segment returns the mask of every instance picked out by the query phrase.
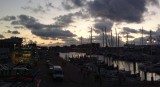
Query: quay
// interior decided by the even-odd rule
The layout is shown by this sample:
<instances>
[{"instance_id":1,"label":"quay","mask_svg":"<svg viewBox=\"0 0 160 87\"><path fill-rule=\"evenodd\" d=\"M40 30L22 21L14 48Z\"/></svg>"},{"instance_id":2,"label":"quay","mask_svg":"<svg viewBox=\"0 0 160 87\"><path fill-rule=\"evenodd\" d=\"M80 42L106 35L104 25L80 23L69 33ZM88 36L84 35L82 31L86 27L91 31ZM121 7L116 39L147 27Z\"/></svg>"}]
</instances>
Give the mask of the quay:
<instances>
[{"instance_id":1,"label":"quay","mask_svg":"<svg viewBox=\"0 0 160 87\"><path fill-rule=\"evenodd\" d=\"M150 82L152 81L110 81L104 80L106 79L102 77L101 83L100 81L95 81L94 73L90 73L89 77L87 78L83 76L83 72L82 74L80 68L75 65L74 65L69 62L64 60L58 56L51 55L50 57L51 61L54 65L61 65L64 71L64 80L61 82L55 82L50 74L49 73L48 75L49 71L47 67L46 61L44 60L42 60L38 61L37 68L41 69L40 70L40 74L38 75L38 78L42 79L41 80L40 87L46 87L44 86L50 87L54 87L52 86L57 87L158 87L160 86L160 82L158 81Z\"/></svg>"}]
</instances>

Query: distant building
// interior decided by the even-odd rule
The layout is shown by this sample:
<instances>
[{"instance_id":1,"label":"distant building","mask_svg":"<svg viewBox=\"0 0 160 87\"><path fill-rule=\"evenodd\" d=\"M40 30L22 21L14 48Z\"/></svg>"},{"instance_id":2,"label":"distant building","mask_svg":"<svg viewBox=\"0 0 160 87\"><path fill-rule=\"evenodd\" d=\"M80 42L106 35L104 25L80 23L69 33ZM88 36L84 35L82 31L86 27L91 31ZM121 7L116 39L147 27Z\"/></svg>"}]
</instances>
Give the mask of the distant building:
<instances>
[{"instance_id":1,"label":"distant building","mask_svg":"<svg viewBox=\"0 0 160 87\"><path fill-rule=\"evenodd\" d=\"M6 61L10 61L11 59L11 53L9 49L7 48L0 48L0 63L5 63Z\"/></svg>"},{"instance_id":2,"label":"distant building","mask_svg":"<svg viewBox=\"0 0 160 87\"><path fill-rule=\"evenodd\" d=\"M124 44L124 48L133 49L135 48L135 44Z\"/></svg>"},{"instance_id":3,"label":"distant building","mask_svg":"<svg viewBox=\"0 0 160 87\"><path fill-rule=\"evenodd\" d=\"M87 44L82 44L77 46L78 51L89 53L97 53L97 51L100 47L100 43L91 43L93 44L89 43Z\"/></svg>"},{"instance_id":4,"label":"distant building","mask_svg":"<svg viewBox=\"0 0 160 87\"><path fill-rule=\"evenodd\" d=\"M20 49L22 45L23 39L18 37L10 37L12 38L4 39L0 39L0 62L3 63L11 63L12 59L11 61L12 57L12 53L13 53L15 49Z\"/></svg>"},{"instance_id":5,"label":"distant building","mask_svg":"<svg viewBox=\"0 0 160 87\"><path fill-rule=\"evenodd\" d=\"M24 47L19 50L14 51L12 55L12 60L13 64L20 64L18 63L29 64L31 59L32 54L31 56L32 53L32 49L28 47Z\"/></svg>"},{"instance_id":6,"label":"distant building","mask_svg":"<svg viewBox=\"0 0 160 87\"><path fill-rule=\"evenodd\" d=\"M0 42L0 48L9 48L10 50L14 50L16 48L20 48L22 46L23 38L15 37L10 37L12 38L5 39L1 39Z\"/></svg>"},{"instance_id":7,"label":"distant building","mask_svg":"<svg viewBox=\"0 0 160 87\"><path fill-rule=\"evenodd\" d=\"M89 49L93 48L91 49L98 48L100 47L100 44L98 43L93 43L91 44L90 43L86 44L78 45L78 47L80 47Z\"/></svg>"}]
</instances>

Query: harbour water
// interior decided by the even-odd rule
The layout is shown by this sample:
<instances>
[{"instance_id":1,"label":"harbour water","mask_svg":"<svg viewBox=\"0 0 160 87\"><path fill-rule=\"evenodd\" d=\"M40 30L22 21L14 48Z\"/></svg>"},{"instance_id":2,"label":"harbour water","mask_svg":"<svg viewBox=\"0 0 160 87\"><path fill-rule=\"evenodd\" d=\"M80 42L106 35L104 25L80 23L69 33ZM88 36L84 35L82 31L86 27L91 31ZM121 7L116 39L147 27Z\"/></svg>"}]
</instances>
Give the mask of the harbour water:
<instances>
[{"instance_id":1,"label":"harbour water","mask_svg":"<svg viewBox=\"0 0 160 87\"><path fill-rule=\"evenodd\" d=\"M102 61L106 61L104 62L109 65L114 65L114 67L117 67L118 65L118 69L121 70L130 71L132 75L133 74L140 73L140 76L142 81L145 80L145 75L144 71L140 70L139 71L138 65L139 67L139 63L135 62L136 63L126 61L118 60L114 60L111 58L105 57L101 55L93 55L98 57L98 60ZM70 57L74 57L83 56L86 54L84 53L70 52L66 53L60 53L60 56L65 59L65 58ZM159 75L155 73L151 74L153 73L148 72L146 73L147 75L147 81L151 81L152 74L155 81L160 80L160 75Z\"/></svg>"}]
</instances>

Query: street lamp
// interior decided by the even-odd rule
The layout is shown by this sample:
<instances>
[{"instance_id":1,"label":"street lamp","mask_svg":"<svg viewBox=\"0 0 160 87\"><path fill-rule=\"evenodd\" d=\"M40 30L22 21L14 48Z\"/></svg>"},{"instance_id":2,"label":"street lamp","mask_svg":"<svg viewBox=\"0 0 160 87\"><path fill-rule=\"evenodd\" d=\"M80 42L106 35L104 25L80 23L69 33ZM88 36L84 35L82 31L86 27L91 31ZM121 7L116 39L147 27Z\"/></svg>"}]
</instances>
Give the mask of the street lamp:
<instances>
[{"instance_id":1,"label":"street lamp","mask_svg":"<svg viewBox=\"0 0 160 87\"><path fill-rule=\"evenodd\" d=\"M153 43L156 43L156 41L157 40L153 39Z\"/></svg>"}]
</instances>

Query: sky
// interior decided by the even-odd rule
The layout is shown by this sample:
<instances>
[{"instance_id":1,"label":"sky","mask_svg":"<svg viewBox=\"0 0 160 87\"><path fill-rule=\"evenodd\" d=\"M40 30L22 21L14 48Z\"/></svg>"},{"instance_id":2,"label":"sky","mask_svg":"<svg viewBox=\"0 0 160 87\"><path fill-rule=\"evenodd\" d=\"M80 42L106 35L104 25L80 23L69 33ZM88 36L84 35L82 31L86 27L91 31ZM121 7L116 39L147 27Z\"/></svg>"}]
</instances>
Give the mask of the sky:
<instances>
[{"instance_id":1,"label":"sky","mask_svg":"<svg viewBox=\"0 0 160 87\"><path fill-rule=\"evenodd\" d=\"M0 39L3 39L13 37L20 37L24 38L24 43L35 43L41 46L61 46L65 45L76 44L76 45L80 44L80 39L82 36L82 43L90 43L90 33L92 27L93 31L93 42L102 44L102 36L106 29L107 36L109 39L112 31L113 37L115 43L116 32L119 34L121 43L125 43L127 34L128 34L128 40L137 44L141 44L140 39L141 41L141 32L143 28L144 44L148 38L150 30L152 31L152 35L154 39L158 41L160 38L160 21L159 23L160 15L160 5L159 7L160 0L0 0Z\"/></svg>"}]
</instances>

